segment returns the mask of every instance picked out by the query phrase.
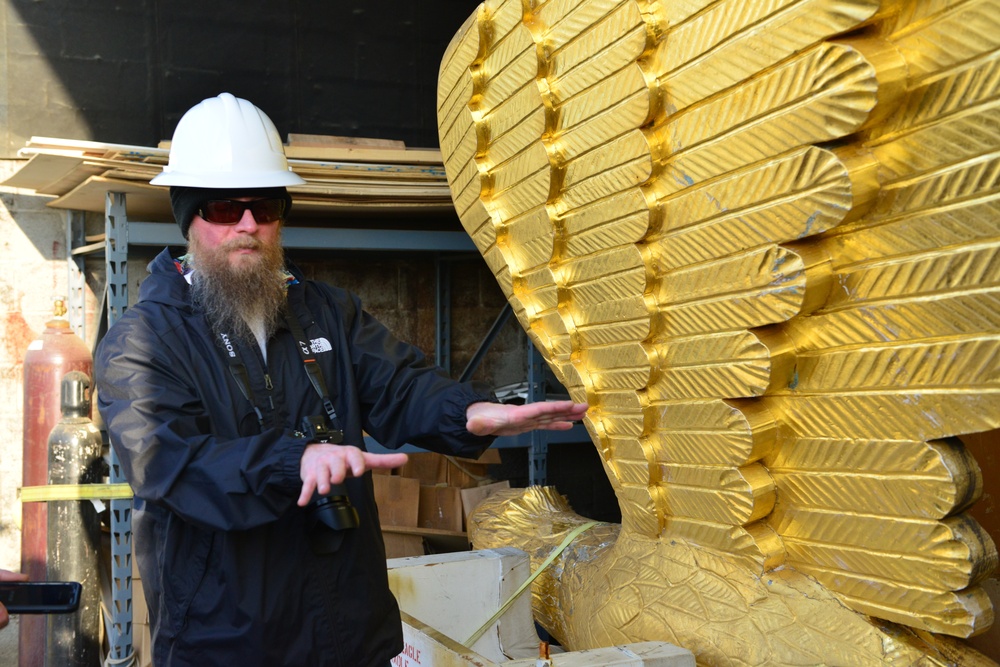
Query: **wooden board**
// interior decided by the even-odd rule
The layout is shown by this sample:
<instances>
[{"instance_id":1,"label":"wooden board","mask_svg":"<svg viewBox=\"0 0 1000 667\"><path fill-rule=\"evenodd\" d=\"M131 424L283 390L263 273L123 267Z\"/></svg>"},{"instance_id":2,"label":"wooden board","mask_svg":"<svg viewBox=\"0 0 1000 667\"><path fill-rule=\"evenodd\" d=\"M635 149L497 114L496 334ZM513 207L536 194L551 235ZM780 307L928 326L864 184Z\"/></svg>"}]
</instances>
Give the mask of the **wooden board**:
<instances>
[{"instance_id":1,"label":"wooden board","mask_svg":"<svg viewBox=\"0 0 1000 667\"><path fill-rule=\"evenodd\" d=\"M504 480L496 483L461 490L461 495L465 524L468 528L468 523L469 515L486 499L501 490L510 489L510 484L508 480Z\"/></svg>"},{"instance_id":2,"label":"wooden board","mask_svg":"<svg viewBox=\"0 0 1000 667\"><path fill-rule=\"evenodd\" d=\"M130 219L136 221L173 221L167 189L155 186L139 181L92 176L72 190L46 205L56 208L104 213L105 207L105 198L107 191L126 193L127 213ZM418 201L381 201L371 198L335 199L324 193L312 194L310 198L300 198L294 188L288 188L293 197L293 218L301 216L355 216L362 215L381 216L398 215L402 216L423 215L452 215L454 211L451 201L430 204Z\"/></svg>"},{"instance_id":3,"label":"wooden board","mask_svg":"<svg viewBox=\"0 0 1000 667\"><path fill-rule=\"evenodd\" d=\"M129 219L139 221L172 221L173 217L169 200L168 191L164 188L150 185L140 181L131 181L105 178L101 176L91 176L64 195L48 203L50 207L64 209L104 213L107 192L119 192L126 195L126 206Z\"/></svg>"},{"instance_id":4,"label":"wooden board","mask_svg":"<svg viewBox=\"0 0 1000 667\"><path fill-rule=\"evenodd\" d=\"M420 497L420 484L419 480L393 475L373 475L374 490L380 521L383 526L401 526L416 527L418 523L418 505Z\"/></svg>"},{"instance_id":5,"label":"wooden board","mask_svg":"<svg viewBox=\"0 0 1000 667\"><path fill-rule=\"evenodd\" d=\"M383 536L391 534L418 536L423 540L427 553L441 553L463 551L468 550L470 546L466 532L439 529L414 527L395 527L383 526Z\"/></svg>"},{"instance_id":6,"label":"wooden board","mask_svg":"<svg viewBox=\"0 0 1000 667\"><path fill-rule=\"evenodd\" d=\"M85 166L83 157L49 154L35 154L22 167L6 180L2 182L2 186L33 190L40 194L62 194L90 176L101 174L106 170L99 166Z\"/></svg>"},{"instance_id":7,"label":"wooden board","mask_svg":"<svg viewBox=\"0 0 1000 667\"><path fill-rule=\"evenodd\" d=\"M169 152L160 148L135 145L99 142L86 140L79 140L38 136L32 136L26 144L24 151L29 151L33 149L52 149L68 151L75 151L83 155L108 156L112 155L134 159L159 159L165 163Z\"/></svg>"},{"instance_id":8,"label":"wooden board","mask_svg":"<svg viewBox=\"0 0 1000 667\"><path fill-rule=\"evenodd\" d=\"M398 470L401 476L417 479L424 485L446 484L448 479L447 472L447 463L443 455L428 452L409 453L407 462Z\"/></svg>"},{"instance_id":9,"label":"wooden board","mask_svg":"<svg viewBox=\"0 0 1000 667\"><path fill-rule=\"evenodd\" d=\"M461 492L460 488L449 486L437 486L421 485L419 489L418 526L424 529L428 528L449 531L458 533L462 532L464 519L462 509Z\"/></svg>"},{"instance_id":10,"label":"wooden board","mask_svg":"<svg viewBox=\"0 0 1000 667\"><path fill-rule=\"evenodd\" d=\"M417 556L421 556L425 554L424 542L422 537L418 535L401 534L383 531L383 539L385 547L387 559Z\"/></svg>"},{"instance_id":11,"label":"wooden board","mask_svg":"<svg viewBox=\"0 0 1000 667\"><path fill-rule=\"evenodd\" d=\"M401 141L296 134L296 145L288 148L289 166L307 181L304 185L288 188L295 202L293 216L375 216L454 215L453 203L438 149L407 149ZM171 221L172 217L166 188L150 186L149 181L160 173L168 158L168 141L155 148L138 146L33 136L19 154L31 158L1 185L56 196L49 206L56 208L104 213L105 195L109 190L126 194L129 219L145 221Z\"/></svg>"},{"instance_id":12,"label":"wooden board","mask_svg":"<svg viewBox=\"0 0 1000 667\"><path fill-rule=\"evenodd\" d=\"M439 149L396 149L380 148L376 149L360 147L340 147L290 146L285 148L286 156L290 159L300 159L323 160L354 162L381 162L407 164L442 164L442 156Z\"/></svg>"},{"instance_id":13,"label":"wooden board","mask_svg":"<svg viewBox=\"0 0 1000 667\"><path fill-rule=\"evenodd\" d=\"M287 146L342 147L360 147L373 148L406 149L405 142L398 140L330 135L305 134L301 133L289 133L287 137Z\"/></svg>"}]
</instances>

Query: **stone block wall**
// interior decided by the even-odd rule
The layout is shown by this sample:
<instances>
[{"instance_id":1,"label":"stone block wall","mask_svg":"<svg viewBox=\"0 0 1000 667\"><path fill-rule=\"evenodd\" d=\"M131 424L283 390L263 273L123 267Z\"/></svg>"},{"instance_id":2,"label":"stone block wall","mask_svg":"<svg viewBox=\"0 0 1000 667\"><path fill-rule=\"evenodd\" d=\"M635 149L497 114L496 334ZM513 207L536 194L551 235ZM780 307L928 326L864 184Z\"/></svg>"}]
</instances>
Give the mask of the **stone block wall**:
<instances>
[{"instance_id":1,"label":"stone block wall","mask_svg":"<svg viewBox=\"0 0 1000 667\"><path fill-rule=\"evenodd\" d=\"M439 62L452 36L479 4L472 0L352 0L348 2L237 0L103 3L67 1L8 0L0 5L0 139L0 156L14 157L26 138L37 135L149 146L170 137L181 113L200 100L224 91L249 99L266 111L284 135L289 132L403 139L411 147L436 146L436 84Z\"/></svg>"}]
</instances>

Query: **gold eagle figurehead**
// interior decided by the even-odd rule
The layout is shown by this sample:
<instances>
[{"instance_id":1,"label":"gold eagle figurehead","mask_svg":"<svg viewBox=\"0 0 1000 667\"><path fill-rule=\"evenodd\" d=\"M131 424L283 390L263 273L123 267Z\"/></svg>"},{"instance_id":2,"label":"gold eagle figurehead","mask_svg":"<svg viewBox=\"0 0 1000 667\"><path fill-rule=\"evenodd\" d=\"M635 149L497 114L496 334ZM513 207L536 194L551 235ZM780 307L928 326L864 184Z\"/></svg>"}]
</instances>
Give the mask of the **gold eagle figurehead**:
<instances>
[{"instance_id":1,"label":"gold eagle figurehead","mask_svg":"<svg viewBox=\"0 0 1000 667\"><path fill-rule=\"evenodd\" d=\"M624 521L585 532L534 585L536 617L562 643L573 650L645 640L666 640L692 650L704 665L993 664L954 639L980 633L993 622L993 607L979 582L997 567L997 547L965 510L982 492L982 473L957 436L1000 428L1000 2L967 0L493 0L483 3L459 30L441 61L438 96L440 142L457 213L503 289L525 331L575 400L591 405L585 424L617 495ZM538 563L581 519L549 488L493 496L475 515L469 530L477 547L520 546Z\"/></svg>"}]
</instances>

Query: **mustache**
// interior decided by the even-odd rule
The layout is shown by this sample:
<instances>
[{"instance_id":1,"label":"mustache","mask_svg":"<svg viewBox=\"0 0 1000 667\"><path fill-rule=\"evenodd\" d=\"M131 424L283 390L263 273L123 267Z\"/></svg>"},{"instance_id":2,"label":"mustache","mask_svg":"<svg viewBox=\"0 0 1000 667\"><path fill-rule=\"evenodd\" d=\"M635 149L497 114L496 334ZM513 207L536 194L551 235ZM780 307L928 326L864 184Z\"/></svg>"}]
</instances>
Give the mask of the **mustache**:
<instances>
[{"instance_id":1,"label":"mustache","mask_svg":"<svg viewBox=\"0 0 1000 667\"><path fill-rule=\"evenodd\" d=\"M264 246L263 242L258 239L251 237L246 237L242 238L237 238L226 242L220 245L220 249L224 251L243 249L259 250Z\"/></svg>"}]
</instances>

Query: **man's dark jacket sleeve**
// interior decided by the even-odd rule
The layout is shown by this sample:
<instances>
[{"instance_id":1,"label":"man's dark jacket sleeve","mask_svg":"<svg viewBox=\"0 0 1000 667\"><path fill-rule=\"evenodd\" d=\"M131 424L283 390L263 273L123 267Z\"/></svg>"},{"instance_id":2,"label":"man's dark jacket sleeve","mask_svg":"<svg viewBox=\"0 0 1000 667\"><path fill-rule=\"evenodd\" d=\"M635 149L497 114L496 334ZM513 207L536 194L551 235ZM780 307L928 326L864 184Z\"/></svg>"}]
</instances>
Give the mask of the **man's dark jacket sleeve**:
<instances>
[{"instance_id":1,"label":"man's dark jacket sleeve","mask_svg":"<svg viewBox=\"0 0 1000 667\"><path fill-rule=\"evenodd\" d=\"M207 367L198 369L199 360L177 355L178 343L189 350L194 341L184 341L184 333L160 329L146 319L144 311L131 313L109 332L99 348L96 363L101 413L137 498L163 505L193 524L216 529L241 530L275 520L291 508L301 488L299 465L307 440L294 436L291 429L274 428L244 435L217 422L231 420L224 414L213 414L211 396L236 398L224 387L225 376Z\"/></svg>"}]
</instances>

